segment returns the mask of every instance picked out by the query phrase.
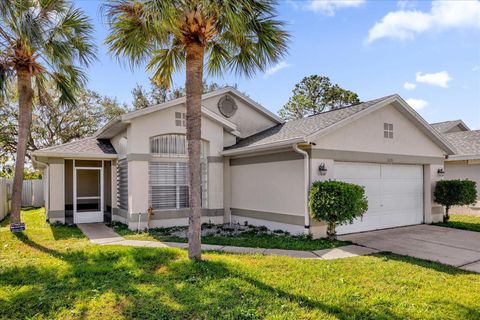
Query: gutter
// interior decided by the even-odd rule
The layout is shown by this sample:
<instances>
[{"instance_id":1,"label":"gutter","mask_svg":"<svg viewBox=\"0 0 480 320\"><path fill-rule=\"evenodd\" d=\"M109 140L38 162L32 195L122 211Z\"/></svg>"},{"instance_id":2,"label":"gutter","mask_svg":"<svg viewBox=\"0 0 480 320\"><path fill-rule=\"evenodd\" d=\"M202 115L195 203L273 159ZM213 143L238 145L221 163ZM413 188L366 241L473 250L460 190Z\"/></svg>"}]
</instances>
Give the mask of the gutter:
<instances>
[{"instance_id":1,"label":"gutter","mask_svg":"<svg viewBox=\"0 0 480 320\"><path fill-rule=\"evenodd\" d=\"M299 148L297 143L296 143L294 144L293 145L293 150L298 153L303 155L304 159L304 227L305 225L304 231L305 235L310 233L310 220L308 206L308 196L310 183L309 164L309 156L307 152Z\"/></svg>"},{"instance_id":2,"label":"gutter","mask_svg":"<svg viewBox=\"0 0 480 320\"><path fill-rule=\"evenodd\" d=\"M306 142L305 138L295 138L283 140L275 142L252 146L243 147L234 149L228 149L221 152L221 155L227 156L240 155L257 152L258 151L264 151L282 147L287 147L294 143L304 143Z\"/></svg>"}]
</instances>

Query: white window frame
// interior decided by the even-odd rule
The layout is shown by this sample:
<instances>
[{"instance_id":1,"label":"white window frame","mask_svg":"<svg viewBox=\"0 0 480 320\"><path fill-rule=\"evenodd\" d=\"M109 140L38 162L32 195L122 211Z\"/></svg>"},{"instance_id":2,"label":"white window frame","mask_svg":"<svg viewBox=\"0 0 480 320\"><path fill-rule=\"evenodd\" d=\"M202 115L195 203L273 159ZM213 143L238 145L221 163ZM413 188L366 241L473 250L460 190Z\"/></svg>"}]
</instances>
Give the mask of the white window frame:
<instances>
[{"instance_id":1,"label":"white window frame","mask_svg":"<svg viewBox=\"0 0 480 320\"><path fill-rule=\"evenodd\" d=\"M394 132L393 123L384 123L384 138L387 139L393 139L394 137Z\"/></svg>"},{"instance_id":2,"label":"white window frame","mask_svg":"<svg viewBox=\"0 0 480 320\"><path fill-rule=\"evenodd\" d=\"M186 114L185 112L181 112L175 111L175 126L180 127L186 127Z\"/></svg>"},{"instance_id":3,"label":"white window frame","mask_svg":"<svg viewBox=\"0 0 480 320\"><path fill-rule=\"evenodd\" d=\"M168 134L164 135L155 136L150 139L150 151L153 156L151 162L157 162L176 163L176 171L181 163L186 163L188 160L188 150L186 136L182 134ZM208 207L208 164L206 155L208 148L208 142L202 140L201 143L202 190L201 194L202 198L202 207ZM188 183L188 176L186 185L181 184L170 185L166 184L162 185L158 184L153 184L150 175L150 167L149 170L149 206L152 206L152 199L153 195L152 190L153 186L176 186L176 208L162 209L153 209L158 211L167 210L179 210L189 208L189 202L187 208L180 208L180 188L184 186L188 187L188 200L190 196L190 187ZM166 149L171 152L170 143L178 143L178 136L184 137L185 148L180 149L185 150L185 154L181 153L168 152L164 153L159 153L160 146L160 142L156 142L156 139L167 139L172 138L172 141L163 141L167 145ZM173 147L174 150L177 147Z\"/></svg>"}]
</instances>

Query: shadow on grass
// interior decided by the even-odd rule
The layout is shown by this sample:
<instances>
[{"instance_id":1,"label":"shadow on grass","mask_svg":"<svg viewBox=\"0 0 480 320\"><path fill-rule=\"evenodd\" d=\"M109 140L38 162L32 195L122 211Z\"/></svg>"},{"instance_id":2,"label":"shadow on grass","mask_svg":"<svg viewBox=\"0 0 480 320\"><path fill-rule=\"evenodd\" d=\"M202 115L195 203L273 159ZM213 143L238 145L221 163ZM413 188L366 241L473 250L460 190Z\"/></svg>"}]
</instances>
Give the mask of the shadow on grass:
<instances>
[{"instance_id":1,"label":"shadow on grass","mask_svg":"<svg viewBox=\"0 0 480 320\"><path fill-rule=\"evenodd\" d=\"M463 230L471 231L480 232L480 220L479 218L479 223L462 222L456 221L450 221L445 223L443 222L435 224L437 226L452 228Z\"/></svg>"},{"instance_id":2,"label":"shadow on grass","mask_svg":"<svg viewBox=\"0 0 480 320\"><path fill-rule=\"evenodd\" d=\"M92 246L79 251L63 252L36 243L23 234L18 234L17 238L26 245L59 260L60 264L53 262L43 266L35 265L5 268L0 271L0 285L15 287L8 299L0 299L0 310L6 318L28 318L32 317L49 318L62 317L64 312L71 316L73 311L76 318L91 317L94 310L100 309L110 317L121 317L137 319L195 319L199 318L260 319L270 315L273 309L279 317L284 312L310 312L319 316L329 314L341 319L408 319L408 313L396 314L389 305L378 304L373 307L359 302L344 300L337 304L323 301L318 298L294 293L273 284L261 280L259 276L242 271L233 263L212 260L196 261L187 260L181 250L167 249L111 247ZM388 254L383 258L418 264L439 271L446 271L443 266ZM104 310L109 295L113 295L114 306ZM93 313L94 318L103 315Z\"/></svg>"},{"instance_id":3,"label":"shadow on grass","mask_svg":"<svg viewBox=\"0 0 480 320\"><path fill-rule=\"evenodd\" d=\"M465 270L460 269L456 267L432 261L415 258L407 256L400 255L389 252L383 252L375 254L371 255L387 260L391 260L398 261L411 264L425 268L431 269L435 271L440 272L446 273L450 275L455 275L476 274L476 273Z\"/></svg>"}]
</instances>

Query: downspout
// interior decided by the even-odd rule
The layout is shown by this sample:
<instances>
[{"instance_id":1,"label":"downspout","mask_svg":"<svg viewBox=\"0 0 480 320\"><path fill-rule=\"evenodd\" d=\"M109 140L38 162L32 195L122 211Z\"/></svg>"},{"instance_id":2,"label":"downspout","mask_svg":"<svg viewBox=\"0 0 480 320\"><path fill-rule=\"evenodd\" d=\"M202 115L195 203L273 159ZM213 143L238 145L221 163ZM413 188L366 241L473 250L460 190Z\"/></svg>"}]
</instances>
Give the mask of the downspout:
<instances>
[{"instance_id":1,"label":"downspout","mask_svg":"<svg viewBox=\"0 0 480 320\"><path fill-rule=\"evenodd\" d=\"M310 231L310 220L308 206L308 196L310 184L309 161L309 156L307 152L303 150L298 147L298 144L293 144L293 150L298 153L303 155L304 159L304 233L309 235Z\"/></svg>"}]
</instances>

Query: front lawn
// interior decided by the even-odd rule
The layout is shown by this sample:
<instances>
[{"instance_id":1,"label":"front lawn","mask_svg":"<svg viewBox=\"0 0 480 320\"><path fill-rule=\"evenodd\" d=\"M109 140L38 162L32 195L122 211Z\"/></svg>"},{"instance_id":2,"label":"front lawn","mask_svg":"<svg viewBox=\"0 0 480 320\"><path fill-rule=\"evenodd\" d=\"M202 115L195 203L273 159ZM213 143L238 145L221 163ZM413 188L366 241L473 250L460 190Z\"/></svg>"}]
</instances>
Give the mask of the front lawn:
<instances>
[{"instance_id":1,"label":"front lawn","mask_svg":"<svg viewBox=\"0 0 480 320\"><path fill-rule=\"evenodd\" d=\"M463 215L453 214L450 217L449 222L445 223L439 223L436 225L447 227L465 230L475 231L480 232L480 216Z\"/></svg>"},{"instance_id":2,"label":"front lawn","mask_svg":"<svg viewBox=\"0 0 480 320\"><path fill-rule=\"evenodd\" d=\"M51 226L45 223L43 210L31 210L22 214L28 230L22 235L11 235L6 222L0 225L0 319L264 319L480 319L480 275L461 271L444 265L393 255L376 255L327 261L256 255L241 255L211 252L203 254L204 262L193 262L186 259L186 250L111 246L97 246L89 243L75 227Z\"/></svg>"},{"instance_id":3,"label":"front lawn","mask_svg":"<svg viewBox=\"0 0 480 320\"><path fill-rule=\"evenodd\" d=\"M333 248L350 244L350 242L336 240L320 239L312 239L311 237L303 235L299 236L287 234L279 230L273 232L269 231L264 227L242 226L231 227L226 225L224 226L218 226L207 224L202 225L202 243L206 244L261 248L300 250L317 250ZM125 238L131 240L150 240L187 243L187 231L188 227L161 228L151 229L147 232L143 232L137 233L129 230L125 224L115 223L112 226L114 230Z\"/></svg>"}]
</instances>

